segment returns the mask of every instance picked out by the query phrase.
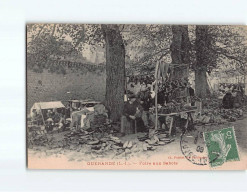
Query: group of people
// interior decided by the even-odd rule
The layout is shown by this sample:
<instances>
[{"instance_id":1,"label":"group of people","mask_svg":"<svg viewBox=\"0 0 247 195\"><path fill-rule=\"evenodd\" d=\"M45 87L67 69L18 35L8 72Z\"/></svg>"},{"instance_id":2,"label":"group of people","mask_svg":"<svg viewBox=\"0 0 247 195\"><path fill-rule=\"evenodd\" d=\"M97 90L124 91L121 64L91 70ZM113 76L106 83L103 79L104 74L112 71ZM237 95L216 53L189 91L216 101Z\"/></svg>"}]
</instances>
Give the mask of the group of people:
<instances>
[{"instance_id":1,"label":"group of people","mask_svg":"<svg viewBox=\"0 0 247 195\"><path fill-rule=\"evenodd\" d=\"M244 97L242 91L235 88L235 89L227 91L224 96L222 100L222 106L224 109L228 109L239 108L242 106L244 99L243 101Z\"/></svg>"},{"instance_id":2,"label":"group of people","mask_svg":"<svg viewBox=\"0 0 247 195\"><path fill-rule=\"evenodd\" d=\"M233 90L236 90L241 91L242 94L244 92L243 87L239 84L234 84L220 83L219 86L219 91L225 94L226 93L230 91L233 92Z\"/></svg>"},{"instance_id":3,"label":"group of people","mask_svg":"<svg viewBox=\"0 0 247 195\"><path fill-rule=\"evenodd\" d=\"M46 111L48 112L43 112L40 110L34 110L32 111L32 115L31 117L34 124L41 125L45 125L47 130L50 131L52 130L55 125L56 127L57 125L58 129L62 129L65 127L66 119L65 113L62 113L58 112L56 108L55 108L51 110Z\"/></svg>"},{"instance_id":4,"label":"group of people","mask_svg":"<svg viewBox=\"0 0 247 195\"><path fill-rule=\"evenodd\" d=\"M37 125L41 125L45 122L42 121L44 121L42 115L41 110L34 110L36 109L32 110L31 117L32 122Z\"/></svg>"},{"instance_id":5,"label":"group of people","mask_svg":"<svg viewBox=\"0 0 247 195\"><path fill-rule=\"evenodd\" d=\"M150 112L151 108L153 108L155 103L154 95L152 90L152 86L148 83L142 83L140 86L139 92L135 93L131 93L128 97L128 101L126 102L124 106L123 115L121 118L121 132L127 134L133 133L141 130L146 130L154 127L155 123L155 114ZM167 103L171 100L170 93L172 93L167 90L167 87L163 87L162 89L158 91L158 104L163 105ZM194 89L188 84L183 88L187 89L187 93L188 97L192 97L195 96ZM166 122L166 117L159 117L158 120L158 126L162 126L163 123L167 129ZM172 91L170 86L169 88L171 92ZM194 102L191 103L194 105Z\"/></svg>"}]
</instances>

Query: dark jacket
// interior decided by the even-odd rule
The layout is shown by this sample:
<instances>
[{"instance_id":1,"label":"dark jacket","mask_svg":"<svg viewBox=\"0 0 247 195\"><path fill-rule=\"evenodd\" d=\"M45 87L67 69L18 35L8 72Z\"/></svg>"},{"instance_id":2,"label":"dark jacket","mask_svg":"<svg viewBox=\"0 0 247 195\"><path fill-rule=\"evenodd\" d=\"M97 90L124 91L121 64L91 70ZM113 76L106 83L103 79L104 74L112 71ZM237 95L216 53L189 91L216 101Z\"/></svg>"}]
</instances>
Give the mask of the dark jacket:
<instances>
[{"instance_id":1,"label":"dark jacket","mask_svg":"<svg viewBox=\"0 0 247 195\"><path fill-rule=\"evenodd\" d=\"M130 101L126 102L124 106L123 115L126 115L124 116L129 117L129 115L134 116L136 113L138 105L138 102L136 101L131 104L128 102Z\"/></svg>"},{"instance_id":2,"label":"dark jacket","mask_svg":"<svg viewBox=\"0 0 247 195\"><path fill-rule=\"evenodd\" d=\"M190 96L195 96L195 92L193 88L191 87L189 87L188 90Z\"/></svg>"},{"instance_id":3,"label":"dark jacket","mask_svg":"<svg viewBox=\"0 0 247 195\"><path fill-rule=\"evenodd\" d=\"M143 101L143 103L139 105L143 106L142 107L144 111L149 111L149 109L151 105L151 95L150 91L142 91L138 93L138 94L139 101Z\"/></svg>"},{"instance_id":4,"label":"dark jacket","mask_svg":"<svg viewBox=\"0 0 247 195\"><path fill-rule=\"evenodd\" d=\"M230 92L228 92L228 94L227 92L223 98L222 102L223 106L223 108L228 109L232 109L234 104L234 98Z\"/></svg>"},{"instance_id":5,"label":"dark jacket","mask_svg":"<svg viewBox=\"0 0 247 195\"><path fill-rule=\"evenodd\" d=\"M61 117L62 117L60 113L56 112L53 117L52 120L53 118L54 123L58 123L60 121Z\"/></svg>"}]
</instances>

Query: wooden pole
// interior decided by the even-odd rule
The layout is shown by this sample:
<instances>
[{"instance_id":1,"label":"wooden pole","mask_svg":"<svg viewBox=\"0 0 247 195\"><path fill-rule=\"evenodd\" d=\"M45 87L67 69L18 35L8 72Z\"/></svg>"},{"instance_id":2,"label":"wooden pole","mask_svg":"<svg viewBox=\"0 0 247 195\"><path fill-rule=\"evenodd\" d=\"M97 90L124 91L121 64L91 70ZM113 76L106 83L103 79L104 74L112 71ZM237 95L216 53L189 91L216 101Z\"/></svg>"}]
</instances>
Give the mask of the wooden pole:
<instances>
[{"instance_id":1,"label":"wooden pole","mask_svg":"<svg viewBox=\"0 0 247 195\"><path fill-rule=\"evenodd\" d=\"M247 80L246 76L247 72L246 67L245 65L244 72L244 92L246 96L247 94Z\"/></svg>"},{"instance_id":2,"label":"wooden pole","mask_svg":"<svg viewBox=\"0 0 247 195\"><path fill-rule=\"evenodd\" d=\"M158 89L157 91L158 85L157 86L157 81L156 79L155 88L155 130L159 129L158 128L158 114L157 101L157 97L158 93L157 95Z\"/></svg>"},{"instance_id":3,"label":"wooden pole","mask_svg":"<svg viewBox=\"0 0 247 195\"><path fill-rule=\"evenodd\" d=\"M158 80L159 66L159 62L158 60L156 64L155 75L155 130L159 129L158 128L158 106L157 108L158 104L157 106L158 102Z\"/></svg>"},{"instance_id":4,"label":"wooden pole","mask_svg":"<svg viewBox=\"0 0 247 195\"><path fill-rule=\"evenodd\" d=\"M41 114L43 122L43 125L45 125L45 121L43 116L42 111L40 104L39 105Z\"/></svg>"}]
</instances>

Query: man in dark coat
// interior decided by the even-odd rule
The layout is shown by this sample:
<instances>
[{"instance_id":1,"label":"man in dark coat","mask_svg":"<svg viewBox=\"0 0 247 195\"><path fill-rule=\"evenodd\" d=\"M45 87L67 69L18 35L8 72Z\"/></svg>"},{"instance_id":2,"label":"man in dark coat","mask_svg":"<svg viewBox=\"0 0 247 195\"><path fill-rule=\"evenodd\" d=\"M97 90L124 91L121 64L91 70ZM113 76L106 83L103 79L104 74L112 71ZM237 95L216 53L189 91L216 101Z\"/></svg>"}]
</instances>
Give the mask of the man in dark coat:
<instances>
[{"instance_id":1,"label":"man in dark coat","mask_svg":"<svg viewBox=\"0 0 247 195\"><path fill-rule=\"evenodd\" d=\"M152 101L150 89L145 86L147 85L143 85L141 88L141 90L138 94L138 99L140 103L140 105L142 108L143 109L142 116L141 116L143 121L146 128L148 128L149 124L149 109L151 105L151 101Z\"/></svg>"},{"instance_id":2,"label":"man in dark coat","mask_svg":"<svg viewBox=\"0 0 247 195\"><path fill-rule=\"evenodd\" d=\"M66 119L71 117L70 108L69 104L67 104L65 110L65 119Z\"/></svg>"},{"instance_id":3,"label":"man in dark coat","mask_svg":"<svg viewBox=\"0 0 247 195\"><path fill-rule=\"evenodd\" d=\"M129 96L129 101L126 102L124 106L123 115L121 118L121 133L129 134L134 133L134 129L137 128L136 125L136 120L141 117L141 110L137 101L136 100L136 96L133 94Z\"/></svg>"},{"instance_id":4,"label":"man in dark coat","mask_svg":"<svg viewBox=\"0 0 247 195\"><path fill-rule=\"evenodd\" d=\"M192 87L190 83L188 86L188 91L190 98L191 102L191 106L195 106L195 102L193 98L195 95L195 91Z\"/></svg>"},{"instance_id":5,"label":"man in dark coat","mask_svg":"<svg viewBox=\"0 0 247 195\"><path fill-rule=\"evenodd\" d=\"M228 109L232 109L234 104L234 97L233 97L231 92L228 91L223 98L222 103L223 108Z\"/></svg>"}]
</instances>

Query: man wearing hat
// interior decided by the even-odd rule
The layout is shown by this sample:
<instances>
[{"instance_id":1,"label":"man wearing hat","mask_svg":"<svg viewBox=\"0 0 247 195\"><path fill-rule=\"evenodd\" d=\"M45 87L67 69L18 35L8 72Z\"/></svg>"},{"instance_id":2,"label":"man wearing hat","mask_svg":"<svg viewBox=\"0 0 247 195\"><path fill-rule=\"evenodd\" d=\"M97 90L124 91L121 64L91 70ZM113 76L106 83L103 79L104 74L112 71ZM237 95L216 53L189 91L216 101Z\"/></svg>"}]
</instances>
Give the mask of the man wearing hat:
<instances>
[{"instance_id":1,"label":"man wearing hat","mask_svg":"<svg viewBox=\"0 0 247 195\"><path fill-rule=\"evenodd\" d=\"M136 97L134 94L130 94L128 98L129 100L125 103L123 112L123 116L121 118L121 133L128 134L134 133L135 125L136 121L135 121L136 119L141 117L141 108L140 110L137 100L136 102Z\"/></svg>"},{"instance_id":2,"label":"man wearing hat","mask_svg":"<svg viewBox=\"0 0 247 195\"><path fill-rule=\"evenodd\" d=\"M148 128L149 124L149 109L151 105L151 94L150 90L146 85L142 85L141 90L138 94L138 96L137 94L140 103L140 107L141 106L143 110L142 115L142 119L146 128Z\"/></svg>"}]
</instances>

